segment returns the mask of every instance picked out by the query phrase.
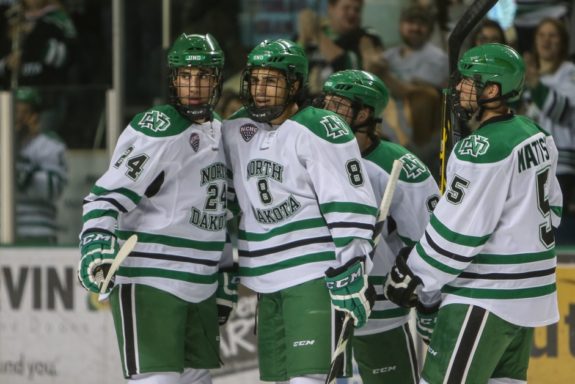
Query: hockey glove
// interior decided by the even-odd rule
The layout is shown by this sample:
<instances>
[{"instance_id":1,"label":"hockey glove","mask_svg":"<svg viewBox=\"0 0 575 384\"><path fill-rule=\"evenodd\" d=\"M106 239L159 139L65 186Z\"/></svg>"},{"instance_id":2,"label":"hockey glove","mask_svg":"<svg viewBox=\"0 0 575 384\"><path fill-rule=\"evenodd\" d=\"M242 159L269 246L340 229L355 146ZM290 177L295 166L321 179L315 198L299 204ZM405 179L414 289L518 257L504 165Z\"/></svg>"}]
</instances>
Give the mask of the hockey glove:
<instances>
[{"instance_id":1,"label":"hockey glove","mask_svg":"<svg viewBox=\"0 0 575 384\"><path fill-rule=\"evenodd\" d=\"M78 270L78 277L80 282L87 290L95 293L99 293L100 287L103 282L114 259L119 250L119 248L116 237L109 232L102 230L95 230L84 233L81 238L80 245L82 258L79 263ZM113 279L108 287L106 294L111 291L113 284Z\"/></svg>"},{"instance_id":2,"label":"hockey glove","mask_svg":"<svg viewBox=\"0 0 575 384\"><path fill-rule=\"evenodd\" d=\"M361 258L357 257L337 269L329 268L325 273L325 280L331 296L332 304L337 310L349 313L352 317L356 328L360 328L366 323L374 303L376 294L373 286L369 285L367 276L364 271L364 265Z\"/></svg>"},{"instance_id":3,"label":"hockey glove","mask_svg":"<svg viewBox=\"0 0 575 384\"><path fill-rule=\"evenodd\" d=\"M421 279L413 274L407 265L407 258L412 248L410 247L403 247L396 258L395 264L388 275L384 284L384 294L387 298L387 299L401 307L408 308L414 307L417 302L417 296L415 292L418 285L422 283Z\"/></svg>"},{"instance_id":4,"label":"hockey glove","mask_svg":"<svg viewBox=\"0 0 575 384\"><path fill-rule=\"evenodd\" d=\"M232 311L236 305L238 300L238 284L239 278L237 272L237 265L230 269L223 269L219 271L218 282L218 288L216 294L216 300L218 312L218 321L220 326L224 325L227 322Z\"/></svg>"},{"instance_id":5,"label":"hockey glove","mask_svg":"<svg viewBox=\"0 0 575 384\"><path fill-rule=\"evenodd\" d=\"M429 307L424 305L418 301L416 308L416 328L417 332L422 340L428 345L429 345L431 338L437 319L437 315L440 305L440 301Z\"/></svg>"}]
</instances>

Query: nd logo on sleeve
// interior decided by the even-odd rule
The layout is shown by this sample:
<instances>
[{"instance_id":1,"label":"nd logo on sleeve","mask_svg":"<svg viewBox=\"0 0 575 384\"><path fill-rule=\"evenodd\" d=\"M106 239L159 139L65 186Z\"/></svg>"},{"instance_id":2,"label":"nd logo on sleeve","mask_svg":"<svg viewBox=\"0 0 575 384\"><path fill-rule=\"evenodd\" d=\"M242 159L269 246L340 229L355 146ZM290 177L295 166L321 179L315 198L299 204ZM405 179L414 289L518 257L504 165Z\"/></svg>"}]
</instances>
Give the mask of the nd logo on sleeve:
<instances>
[{"instance_id":1,"label":"nd logo on sleeve","mask_svg":"<svg viewBox=\"0 0 575 384\"><path fill-rule=\"evenodd\" d=\"M468 155L474 157L478 157L485 154L489 147L489 142L487 138L479 135L472 135L462 140L461 144L459 147L458 153L461 155Z\"/></svg>"},{"instance_id":2,"label":"nd logo on sleeve","mask_svg":"<svg viewBox=\"0 0 575 384\"><path fill-rule=\"evenodd\" d=\"M142 118L138 123L139 126L143 128L149 129L155 132L161 132L167 130L170 125L170 121L169 117L165 114L156 110L146 112Z\"/></svg>"},{"instance_id":3,"label":"nd logo on sleeve","mask_svg":"<svg viewBox=\"0 0 575 384\"><path fill-rule=\"evenodd\" d=\"M349 133L348 129L346 125L339 117L335 116L325 116L319 121L326 130L327 136L336 139Z\"/></svg>"}]
</instances>

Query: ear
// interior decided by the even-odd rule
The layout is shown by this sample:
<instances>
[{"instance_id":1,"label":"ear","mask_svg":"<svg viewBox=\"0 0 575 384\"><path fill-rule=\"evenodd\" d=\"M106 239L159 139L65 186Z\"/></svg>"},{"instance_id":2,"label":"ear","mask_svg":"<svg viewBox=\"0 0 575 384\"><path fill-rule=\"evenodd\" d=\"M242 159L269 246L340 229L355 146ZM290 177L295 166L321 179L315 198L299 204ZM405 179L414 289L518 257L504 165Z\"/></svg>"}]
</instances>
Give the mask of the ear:
<instances>
[{"instance_id":1,"label":"ear","mask_svg":"<svg viewBox=\"0 0 575 384\"><path fill-rule=\"evenodd\" d=\"M357 124L361 124L368 120L371 115L371 109L367 107L363 107L359 112L355 120L356 125Z\"/></svg>"},{"instance_id":2,"label":"ear","mask_svg":"<svg viewBox=\"0 0 575 384\"><path fill-rule=\"evenodd\" d=\"M491 83L487 85L484 90L484 94L488 97L486 98L493 98L498 96L501 94L499 85L494 83Z\"/></svg>"}]
</instances>

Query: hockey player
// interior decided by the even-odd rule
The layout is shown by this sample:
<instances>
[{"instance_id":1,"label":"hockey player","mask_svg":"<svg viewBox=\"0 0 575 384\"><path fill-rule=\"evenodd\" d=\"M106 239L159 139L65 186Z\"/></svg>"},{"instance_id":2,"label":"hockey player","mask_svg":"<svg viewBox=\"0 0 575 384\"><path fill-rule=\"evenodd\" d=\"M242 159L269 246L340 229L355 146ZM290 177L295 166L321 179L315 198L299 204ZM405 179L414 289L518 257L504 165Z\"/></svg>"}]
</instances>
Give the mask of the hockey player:
<instances>
[{"instance_id":1,"label":"hockey player","mask_svg":"<svg viewBox=\"0 0 575 384\"><path fill-rule=\"evenodd\" d=\"M223 124L224 145L232 167L235 191L242 214L239 226L239 274L243 284L259 294L257 330L260 376L262 380L301 384L323 383L329 369L332 346L337 335L331 303L337 309L351 314L356 327L364 326L370 311L369 294L366 272L371 268L371 239L377 211L374 195L361 162L361 157L352 131L338 115L312 107L299 110L296 102L307 80L308 62L302 48L289 40L280 39L261 43L248 54L247 66L242 76L241 91L244 106Z\"/></svg>"},{"instance_id":2,"label":"hockey player","mask_svg":"<svg viewBox=\"0 0 575 384\"><path fill-rule=\"evenodd\" d=\"M378 203L381 202L391 171L393 160L398 159L403 162L403 168L396 186L385 227L373 259L374 266L368 279L376 288L378 296L366 326L355 331L353 341L354 354L364 384L380 383L413 384L418 381L418 367L412 337L408 325L409 309L401 308L385 299L382 294L384 278L393 265L395 256L402 247L413 245L423 234L431 212L439 199L439 190L427 167L413 154L401 146L378 138L375 131L379 117L387 104L389 96L388 89L378 77L362 70L347 70L333 73L323 85L323 97L319 102L324 108L339 113L346 121L354 132L362 154L365 169L369 177Z\"/></svg>"},{"instance_id":3,"label":"hockey player","mask_svg":"<svg viewBox=\"0 0 575 384\"><path fill-rule=\"evenodd\" d=\"M218 286L218 270L226 235L226 164L221 141L221 120L212 112L220 94L224 56L217 41L210 35L181 34L168 51L170 103L152 108L135 116L119 138L108 170L96 183L85 200L80 246L82 255L78 272L81 283L91 292L99 292L98 271L106 272L123 240L136 233L139 240L134 250L119 269L110 297L124 373L129 383L145 384L212 383L208 369L219 367L219 347L218 312L215 293Z\"/></svg>"},{"instance_id":4,"label":"hockey player","mask_svg":"<svg viewBox=\"0 0 575 384\"><path fill-rule=\"evenodd\" d=\"M456 144L449 159L447 170L447 190L435 208L424 235L407 257L402 251L386 281L384 292L388 298L402 306L414 305L416 287L424 294L442 289L443 297L422 373L422 383L525 383L534 327L548 325L558 321L553 227L559 226L562 198L555 172L557 165L557 149L551 136L526 117L514 115L507 105L519 99L524 83L524 64L520 56L510 47L499 44L486 44L468 50L459 61L458 68L461 78L456 87L461 115L478 125L471 135ZM424 304L433 305L420 296Z\"/></svg>"}]
</instances>

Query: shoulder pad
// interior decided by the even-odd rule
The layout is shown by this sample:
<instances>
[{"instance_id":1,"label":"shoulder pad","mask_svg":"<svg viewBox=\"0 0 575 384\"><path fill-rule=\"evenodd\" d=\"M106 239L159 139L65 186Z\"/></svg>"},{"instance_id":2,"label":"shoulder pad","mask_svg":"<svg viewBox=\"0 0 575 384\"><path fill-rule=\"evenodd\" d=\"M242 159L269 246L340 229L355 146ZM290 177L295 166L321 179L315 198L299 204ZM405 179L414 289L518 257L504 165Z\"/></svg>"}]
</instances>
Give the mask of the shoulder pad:
<instances>
[{"instance_id":1,"label":"shoulder pad","mask_svg":"<svg viewBox=\"0 0 575 384\"><path fill-rule=\"evenodd\" d=\"M343 119L338 115L329 111L312 107L308 107L291 116L290 120L294 121L305 127L317 136L329 142L340 144L354 140L355 137L351 129Z\"/></svg>"},{"instance_id":2,"label":"shoulder pad","mask_svg":"<svg viewBox=\"0 0 575 384\"><path fill-rule=\"evenodd\" d=\"M175 108L170 105L162 105L160 106L155 106L144 112L136 115L132 120L130 124L134 129L148 136L157 137L165 137L178 135L187 129L192 123L179 114Z\"/></svg>"}]
</instances>

